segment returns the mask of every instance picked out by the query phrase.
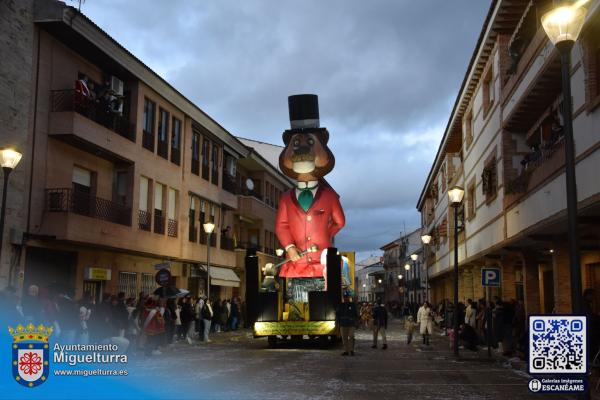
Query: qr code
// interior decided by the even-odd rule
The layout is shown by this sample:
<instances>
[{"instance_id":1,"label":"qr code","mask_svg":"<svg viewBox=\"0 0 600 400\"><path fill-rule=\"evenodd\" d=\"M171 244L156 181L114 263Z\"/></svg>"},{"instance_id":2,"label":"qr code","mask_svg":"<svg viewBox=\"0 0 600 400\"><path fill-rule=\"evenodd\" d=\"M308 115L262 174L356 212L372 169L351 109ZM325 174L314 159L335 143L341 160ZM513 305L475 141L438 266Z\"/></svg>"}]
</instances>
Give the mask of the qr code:
<instances>
[{"instance_id":1,"label":"qr code","mask_svg":"<svg viewBox=\"0 0 600 400\"><path fill-rule=\"evenodd\" d=\"M529 336L530 340L529 353L529 372L533 374L538 373L571 374L587 374L587 365L586 316L565 316L553 315L551 316L529 316Z\"/></svg>"}]
</instances>

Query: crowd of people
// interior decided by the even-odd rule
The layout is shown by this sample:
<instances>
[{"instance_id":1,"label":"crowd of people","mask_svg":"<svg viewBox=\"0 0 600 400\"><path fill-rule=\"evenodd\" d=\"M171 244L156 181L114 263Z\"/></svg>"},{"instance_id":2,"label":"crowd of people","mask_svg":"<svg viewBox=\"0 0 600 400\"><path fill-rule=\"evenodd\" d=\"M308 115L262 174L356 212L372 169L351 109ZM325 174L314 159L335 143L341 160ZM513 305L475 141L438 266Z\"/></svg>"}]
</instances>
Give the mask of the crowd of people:
<instances>
[{"instance_id":1,"label":"crowd of people","mask_svg":"<svg viewBox=\"0 0 600 400\"><path fill-rule=\"evenodd\" d=\"M96 302L93 296L85 293L80 300L74 300L67 291L54 287L41 288L31 284L20 300L13 290L5 289L0 297L8 313L5 317L12 325L32 323L53 326L53 338L60 343L81 343L117 344L124 351L143 353L147 355L161 355L161 349L179 341L193 344L197 341L209 343L211 334L226 331L235 331L244 324L244 315L245 305L239 297L213 301L200 297L183 296L166 298L142 292L136 297L128 297L122 292L115 295L104 294L101 302Z\"/></svg>"}]
</instances>

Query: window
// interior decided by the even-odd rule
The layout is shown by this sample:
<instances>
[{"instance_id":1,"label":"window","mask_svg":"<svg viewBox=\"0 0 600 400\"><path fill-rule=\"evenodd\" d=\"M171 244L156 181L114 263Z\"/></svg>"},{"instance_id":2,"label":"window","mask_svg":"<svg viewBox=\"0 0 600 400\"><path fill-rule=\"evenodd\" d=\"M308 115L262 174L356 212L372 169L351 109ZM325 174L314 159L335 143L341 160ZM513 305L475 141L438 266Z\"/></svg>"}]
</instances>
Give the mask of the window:
<instances>
[{"instance_id":1,"label":"window","mask_svg":"<svg viewBox=\"0 0 600 400\"><path fill-rule=\"evenodd\" d=\"M209 180L209 166L210 146L210 142L205 138L204 137L202 144L202 178Z\"/></svg>"},{"instance_id":2,"label":"window","mask_svg":"<svg viewBox=\"0 0 600 400\"><path fill-rule=\"evenodd\" d=\"M172 122L171 143L171 162L177 165L180 165L180 154L181 132L181 121L173 116Z\"/></svg>"},{"instance_id":3,"label":"window","mask_svg":"<svg viewBox=\"0 0 600 400\"><path fill-rule=\"evenodd\" d=\"M467 191L467 219L470 220L475 217L477 205L476 202L476 185L474 177L473 180L469 183Z\"/></svg>"},{"instance_id":4,"label":"window","mask_svg":"<svg viewBox=\"0 0 600 400\"><path fill-rule=\"evenodd\" d=\"M143 125L143 138L142 143L143 147L153 152L154 152L154 132L155 116L156 104L145 97L144 102Z\"/></svg>"},{"instance_id":5,"label":"window","mask_svg":"<svg viewBox=\"0 0 600 400\"><path fill-rule=\"evenodd\" d=\"M197 132L193 132L192 137L192 155L191 172L196 175L199 175L200 171L200 136Z\"/></svg>"},{"instance_id":6,"label":"window","mask_svg":"<svg viewBox=\"0 0 600 400\"><path fill-rule=\"evenodd\" d=\"M159 112L159 117L158 140L158 146L157 151L158 155L168 160L168 138L169 118L169 113L160 107Z\"/></svg>"},{"instance_id":7,"label":"window","mask_svg":"<svg viewBox=\"0 0 600 400\"><path fill-rule=\"evenodd\" d=\"M93 174L91 171L75 166L73 167L72 187L72 193L71 197L72 209L75 213L87 216L93 216L94 212L92 197L92 178Z\"/></svg>"},{"instance_id":8,"label":"window","mask_svg":"<svg viewBox=\"0 0 600 400\"><path fill-rule=\"evenodd\" d=\"M125 293L126 298L136 298L138 293L137 292L137 274L134 272L127 272L119 271L119 278L118 282L119 292Z\"/></svg>"},{"instance_id":9,"label":"window","mask_svg":"<svg viewBox=\"0 0 600 400\"><path fill-rule=\"evenodd\" d=\"M481 177L482 179L482 191L486 198L486 203L488 204L496 198L498 184L497 169L496 157L494 152L493 156L486 161Z\"/></svg>"},{"instance_id":10,"label":"window","mask_svg":"<svg viewBox=\"0 0 600 400\"><path fill-rule=\"evenodd\" d=\"M492 106L494 101L494 88L493 73L493 69L490 67L486 74L484 75L483 84L483 111L484 119L488 113Z\"/></svg>"},{"instance_id":11,"label":"window","mask_svg":"<svg viewBox=\"0 0 600 400\"><path fill-rule=\"evenodd\" d=\"M163 211L163 206L164 200L163 196L164 192L164 184L156 183L154 187L154 232L160 234L164 234L165 230L165 217Z\"/></svg>"},{"instance_id":12,"label":"window","mask_svg":"<svg viewBox=\"0 0 600 400\"><path fill-rule=\"evenodd\" d=\"M469 148L473 140L473 118L472 109L466 116L464 120L464 132L466 148L467 149Z\"/></svg>"},{"instance_id":13,"label":"window","mask_svg":"<svg viewBox=\"0 0 600 400\"><path fill-rule=\"evenodd\" d=\"M178 237L178 230L177 207L178 193L175 189L169 188L168 193L167 215L168 221L168 228L167 232L169 236L174 237Z\"/></svg>"},{"instance_id":14,"label":"window","mask_svg":"<svg viewBox=\"0 0 600 400\"><path fill-rule=\"evenodd\" d=\"M593 112L600 103L600 13L595 13L589 15L589 19L586 23L586 27L582 33L580 41L582 45L581 47L583 51L582 64L584 73L586 106L587 112Z\"/></svg>"},{"instance_id":15,"label":"window","mask_svg":"<svg viewBox=\"0 0 600 400\"><path fill-rule=\"evenodd\" d=\"M149 189L150 183L148 178L141 176L140 179L139 205L138 215L139 217L139 229L149 231L151 230L151 214L148 210L149 196Z\"/></svg>"},{"instance_id":16,"label":"window","mask_svg":"<svg viewBox=\"0 0 600 400\"><path fill-rule=\"evenodd\" d=\"M116 171L115 174L114 192L113 201L119 204L124 205L128 205L128 198L127 194L129 185L129 177L127 171Z\"/></svg>"},{"instance_id":17,"label":"window","mask_svg":"<svg viewBox=\"0 0 600 400\"><path fill-rule=\"evenodd\" d=\"M219 147L213 144L212 146L211 167L212 174L211 178L211 182L216 185L220 184L219 183L218 169L219 161Z\"/></svg>"},{"instance_id":18,"label":"window","mask_svg":"<svg viewBox=\"0 0 600 400\"><path fill-rule=\"evenodd\" d=\"M206 244L207 242L207 235L203 229L203 225L206 221L207 223L206 216L206 202L203 200L201 200L200 203L199 223L200 237L200 243L202 244Z\"/></svg>"},{"instance_id":19,"label":"window","mask_svg":"<svg viewBox=\"0 0 600 400\"><path fill-rule=\"evenodd\" d=\"M189 206L189 241L192 242L196 242L197 240L197 228L195 222L195 217L196 201L194 197L190 195L189 200L190 201Z\"/></svg>"},{"instance_id":20,"label":"window","mask_svg":"<svg viewBox=\"0 0 600 400\"><path fill-rule=\"evenodd\" d=\"M146 294L152 294L156 286L156 284L154 278L154 274L150 273L142 273L141 276L141 286L140 290Z\"/></svg>"}]
</instances>

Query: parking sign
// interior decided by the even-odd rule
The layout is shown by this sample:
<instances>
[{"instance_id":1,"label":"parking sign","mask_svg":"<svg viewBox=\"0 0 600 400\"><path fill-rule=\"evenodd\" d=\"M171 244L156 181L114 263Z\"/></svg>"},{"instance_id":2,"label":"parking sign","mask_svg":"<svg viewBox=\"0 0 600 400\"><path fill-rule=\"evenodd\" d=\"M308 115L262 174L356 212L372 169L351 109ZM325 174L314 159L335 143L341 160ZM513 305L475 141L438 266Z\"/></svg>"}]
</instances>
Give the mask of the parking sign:
<instances>
[{"instance_id":1,"label":"parking sign","mask_svg":"<svg viewBox=\"0 0 600 400\"><path fill-rule=\"evenodd\" d=\"M500 268L482 268L481 272L482 274L482 286L500 287Z\"/></svg>"}]
</instances>

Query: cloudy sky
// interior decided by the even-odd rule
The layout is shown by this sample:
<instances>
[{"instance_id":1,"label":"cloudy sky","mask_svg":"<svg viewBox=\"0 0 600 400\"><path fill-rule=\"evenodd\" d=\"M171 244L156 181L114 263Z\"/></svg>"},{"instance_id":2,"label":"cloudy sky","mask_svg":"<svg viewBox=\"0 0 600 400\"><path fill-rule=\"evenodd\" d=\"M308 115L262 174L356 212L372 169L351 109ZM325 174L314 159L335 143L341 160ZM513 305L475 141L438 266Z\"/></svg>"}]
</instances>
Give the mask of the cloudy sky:
<instances>
[{"instance_id":1,"label":"cloudy sky","mask_svg":"<svg viewBox=\"0 0 600 400\"><path fill-rule=\"evenodd\" d=\"M340 195L347 219L347 225L336 238L338 248L359 251L358 258L377 253L380 246L398 237L401 231L415 229L421 225L415 206L433 159L490 4L490 0L217 0L156 0L150 1L86 0L81 10L124 46L235 135L281 145L281 134L288 126L287 95L301 93L319 94L321 122L331 132L330 144L336 157L336 168L327 178Z\"/></svg>"}]
</instances>

